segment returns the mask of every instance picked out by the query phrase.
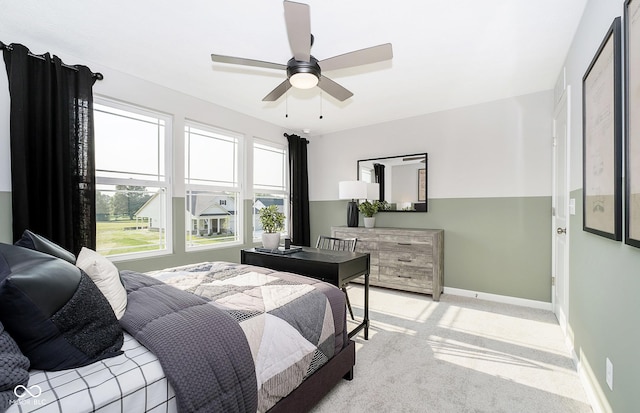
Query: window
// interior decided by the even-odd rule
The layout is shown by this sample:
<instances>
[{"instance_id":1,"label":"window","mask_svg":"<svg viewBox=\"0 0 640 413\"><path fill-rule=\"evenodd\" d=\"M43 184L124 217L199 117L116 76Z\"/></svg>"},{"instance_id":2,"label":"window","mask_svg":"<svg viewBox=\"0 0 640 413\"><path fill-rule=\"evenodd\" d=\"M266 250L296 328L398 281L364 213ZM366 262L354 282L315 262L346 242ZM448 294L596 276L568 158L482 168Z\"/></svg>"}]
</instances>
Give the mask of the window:
<instances>
[{"instance_id":1,"label":"window","mask_svg":"<svg viewBox=\"0 0 640 413\"><path fill-rule=\"evenodd\" d=\"M170 218L171 214L169 175L171 161L168 148L170 137L166 135L171 129L171 117L130 106L101 99L96 99L94 110L96 173L97 192L96 199L97 252L107 256L138 253L143 254L166 252L171 244Z\"/></svg>"},{"instance_id":2,"label":"window","mask_svg":"<svg viewBox=\"0 0 640 413\"><path fill-rule=\"evenodd\" d=\"M271 205L277 205L279 211L284 213L288 218L288 192L286 171L287 159L287 153L284 146L273 143L269 143L261 141L256 141L253 146L253 173L254 193L253 216L253 235L254 239L260 238L263 230L259 217L258 211L263 207ZM287 227L283 232L287 233Z\"/></svg>"},{"instance_id":3,"label":"window","mask_svg":"<svg viewBox=\"0 0 640 413\"><path fill-rule=\"evenodd\" d=\"M242 204L239 149L241 141L241 135L208 126L187 122L185 129L185 152L186 228L186 249L208 248L241 242L242 226Z\"/></svg>"}]
</instances>

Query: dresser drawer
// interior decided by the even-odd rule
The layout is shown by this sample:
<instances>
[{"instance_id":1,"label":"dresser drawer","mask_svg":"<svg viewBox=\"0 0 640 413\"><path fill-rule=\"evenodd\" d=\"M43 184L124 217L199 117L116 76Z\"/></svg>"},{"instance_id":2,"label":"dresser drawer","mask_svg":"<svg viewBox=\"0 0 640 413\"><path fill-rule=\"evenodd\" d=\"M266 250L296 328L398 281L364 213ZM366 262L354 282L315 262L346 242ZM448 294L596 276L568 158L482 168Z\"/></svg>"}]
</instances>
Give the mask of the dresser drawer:
<instances>
[{"instance_id":1,"label":"dresser drawer","mask_svg":"<svg viewBox=\"0 0 640 413\"><path fill-rule=\"evenodd\" d=\"M378 238L375 233L370 233L362 232L346 229L342 229L338 230L332 230L332 236L338 238L357 238L358 243L367 241L371 242L376 243L378 242Z\"/></svg>"},{"instance_id":2,"label":"dresser drawer","mask_svg":"<svg viewBox=\"0 0 640 413\"><path fill-rule=\"evenodd\" d=\"M392 267L400 267L404 268L409 267L422 267L420 268L432 267L433 260L431 255L419 250L417 251L409 249L404 249L402 250L380 250L378 253L378 260L380 264L384 263L384 265Z\"/></svg>"},{"instance_id":3,"label":"dresser drawer","mask_svg":"<svg viewBox=\"0 0 640 413\"><path fill-rule=\"evenodd\" d=\"M433 282L433 274L431 270L426 270L422 268L402 268L382 266L379 269L378 279L382 283L399 288L403 286L409 286L415 288L427 290L431 290Z\"/></svg>"},{"instance_id":4,"label":"dresser drawer","mask_svg":"<svg viewBox=\"0 0 640 413\"><path fill-rule=\"evenodd\" d=\"M412 234L408 235L398 234L380 234L378 238L379 242L384 243L396 244L408 246L414 246L431 247L433 243L432 236L420 234Z\"/></svg>"}]
</instances>

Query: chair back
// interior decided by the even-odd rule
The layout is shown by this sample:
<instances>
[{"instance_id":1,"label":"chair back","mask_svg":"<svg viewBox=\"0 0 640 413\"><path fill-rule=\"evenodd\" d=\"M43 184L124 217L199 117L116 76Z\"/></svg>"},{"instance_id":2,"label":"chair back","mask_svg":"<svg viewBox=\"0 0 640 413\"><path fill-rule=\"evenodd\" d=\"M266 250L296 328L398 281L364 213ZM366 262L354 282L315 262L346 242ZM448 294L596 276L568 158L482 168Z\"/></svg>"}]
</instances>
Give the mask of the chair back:
<instances>
[{"instance_id":1,"label":"chair back","mask_svg":"<svg viewBox=\"0 0 640 413\"><path fill-rule=\"evenodd\" d=\"M354 252L356 247L357 238L338 238L321 235L317 238L316 248L329 250L344 251L349 251Z\"/></svg>"}]
</instances>

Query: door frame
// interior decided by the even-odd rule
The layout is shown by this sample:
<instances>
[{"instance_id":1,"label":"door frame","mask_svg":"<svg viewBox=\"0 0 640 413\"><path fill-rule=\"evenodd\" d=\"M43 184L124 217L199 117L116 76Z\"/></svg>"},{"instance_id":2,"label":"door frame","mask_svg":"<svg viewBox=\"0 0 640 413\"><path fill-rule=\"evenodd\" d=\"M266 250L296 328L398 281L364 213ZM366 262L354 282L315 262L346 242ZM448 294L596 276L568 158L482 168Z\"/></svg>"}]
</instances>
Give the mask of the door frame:
<instances>
[{"instance_id":1,"label":"door frame","mask_svg":"<svg viewBox=\"0 0 640 413\"><path fill-rule=\"evenodd\" d=\"M570 208L570 170L571 136L571 86L568 85L554 106L552 124L553 129L552 182L552 213L551 226L552 248L552 280L556 279L552 284L551 290L553 311L556 316L564 334L566 335L569 315L569 257L570 235L570 218L574 213ZM557 235L556 231L558 227L556 221L555 204L556 206L557 156L557 147L556 143L557 135L556 120L564 108L566 115L566 134L564 167L565 171L565 198L567 215L565 225L566 230L565 237L565 246L564 269L561 281L556 272L557 255L556 245ZM557 286L560 281L564 285L563 292L562 308L556 306L559 304L556 302Z\"/></svg>"}]
</instances>

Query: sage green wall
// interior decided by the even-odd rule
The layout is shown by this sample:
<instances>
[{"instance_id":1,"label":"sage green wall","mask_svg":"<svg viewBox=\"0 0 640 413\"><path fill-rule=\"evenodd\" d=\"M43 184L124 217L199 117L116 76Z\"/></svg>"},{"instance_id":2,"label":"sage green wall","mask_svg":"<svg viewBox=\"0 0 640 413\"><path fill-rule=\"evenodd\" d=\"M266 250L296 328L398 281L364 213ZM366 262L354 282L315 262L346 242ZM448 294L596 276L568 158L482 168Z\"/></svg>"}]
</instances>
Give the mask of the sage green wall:
<instances>
[{"instance_id":1,"label":"sage green wall","mask_svg":"<svg viewBox=\"0 0 640 413\"><path fill-rule=\"evenodd\" d=\"M252 200L244 200L244 237L245 243L241 245L232 247L195 251L185 251L185 198L173 198L172 202L173 212L173 253L169 255L115 262L116 266L121 270L127 269L128 270L143 272L178 266L193 263L209 261L221 261L240 262L240 250L244 248L249 248L254 246L252 239L252 225L246 223L252 223Z\"/></svg>"},{"instance_id":2,"label":"sage green wall","mask_svg":"<svg viewBox=\"0 0 640 413\"><path fill-rule=\"evenodd\" d=\"M612 412L637 412L640 407L640 393L637 388L640 381L640 360L637 355L640 344L640 270L640 249L583 231L582 189L571 192L571 197L576 199L576 215L570 218L570 247L569 326L574 348L584 368L592 370L601 392L598 396L603 406L609 405ZM605 382L605 360L608 356L614 367L614 387L612 392Z\"/></svg>"},{"instance_id":3,"label":"sage green wall","mask_svg":"<svg viewBox=\"0 0 640 413\"><path fill-rule=\"evenodd\" d=\"M13 243L12 236L12 215L11 213L12 209L11 192L0 192L0 211L4 211L0 215L0 242L9 243Z\"/></svg>"},{"instance_id":4,"label":"sage green wall","mask_svg":"<svg viewBox=\"0 0 640 413\"><path fill-rule=\"evenodd\" d=\"M375 227L434 228L445 228L445 286L462 289L547 302L551 302L551 217L551 197L512 197L508 198L462 198L429 200L429 213L377 213ZM330 227L346 225L346 201L316 201L310 203L312 243L320 234L330 234Z\"/></svg>"}]
</instances>

